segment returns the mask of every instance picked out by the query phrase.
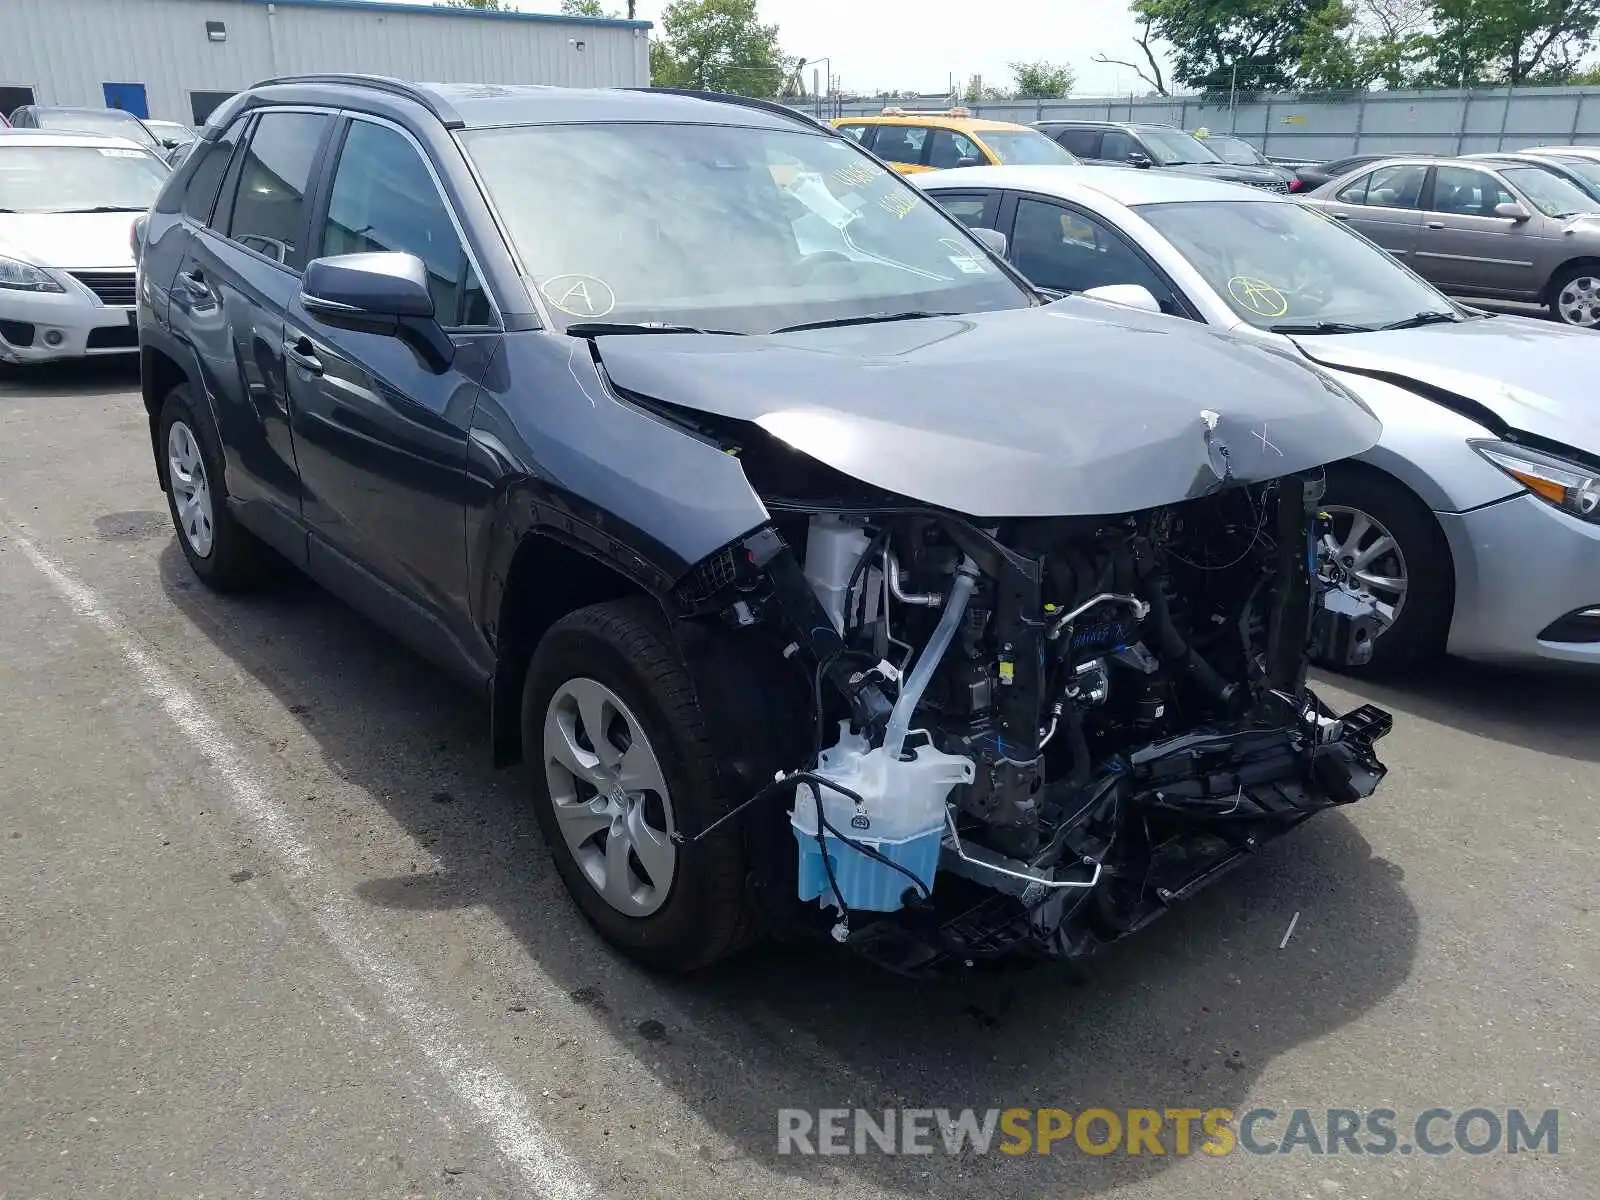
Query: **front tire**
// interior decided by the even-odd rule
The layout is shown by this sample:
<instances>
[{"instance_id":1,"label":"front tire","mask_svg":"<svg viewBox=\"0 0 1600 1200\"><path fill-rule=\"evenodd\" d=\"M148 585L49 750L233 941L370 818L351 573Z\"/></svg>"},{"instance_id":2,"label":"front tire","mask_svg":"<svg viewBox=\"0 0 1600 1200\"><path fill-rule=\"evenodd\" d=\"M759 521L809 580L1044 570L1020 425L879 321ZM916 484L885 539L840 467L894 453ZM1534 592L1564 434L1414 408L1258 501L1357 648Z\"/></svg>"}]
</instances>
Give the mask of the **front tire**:
<instances>
[{"instance_id":1,"label":"front tire","mask_svg":"<svg viewBox=\"0 0 1600 1200\"><path fill-rule=\"evenodd\" d=\"M530 764L534 812L564 883L586 918L619 950L652 969L681 973L704 967L738 950L748 939L750 926L744 851L738 833L731 827L692 845L675 843L673 834L693 836L732 807L720 785L716 759L691 678L659 609L647 599L632 599L595 605L570 614L550 627L533 656L524 686L521 726L525 760Z\"/></svg>"},{"instance_id":2,"label":"front tire","mask_svg":"<svg viewBox=\"0 0 1600 1200\"><path fill-rule=\"evenodd\" d=\"M1552 317L1558 321L1575 327L1593 329L1600 325L1600 264L1591 263L1575 265L1564 270L1551 282L1549 306Z\"/></svg>"},{"instance_id":3,"label":"front tire","mask_svg":"<svg viewBox=\"0 0 1600 1200\"><path fill-rule=\"evenodd\" d=\"M163 403L158 428L158 443L169 508L181 549L198 579L218 591L236 591L261 584L273 559L272 551L239 523L230 510L219 448L185 385L172 389Z\"/></svg>"},{"instance_id":4,"label":"front tire","mask_svg":"<svg viewBox=\"0 0 1600 1200\"><path fill-rule=\"evenodd\" d=\"M1321 507L1333 520L1332 532L1324 539L1324 547L1357 586L1367 589L1392 616L1391 624L1375 639L1371 661L1361 666L1331 666L1351 674L1383 674L1410 667L1443 654L1453 607L1453 564L1447 543L1432 513L1409 489L1378 471L1341 463L1327 469L1327 491Z\"/></svg>"}]
</instances>

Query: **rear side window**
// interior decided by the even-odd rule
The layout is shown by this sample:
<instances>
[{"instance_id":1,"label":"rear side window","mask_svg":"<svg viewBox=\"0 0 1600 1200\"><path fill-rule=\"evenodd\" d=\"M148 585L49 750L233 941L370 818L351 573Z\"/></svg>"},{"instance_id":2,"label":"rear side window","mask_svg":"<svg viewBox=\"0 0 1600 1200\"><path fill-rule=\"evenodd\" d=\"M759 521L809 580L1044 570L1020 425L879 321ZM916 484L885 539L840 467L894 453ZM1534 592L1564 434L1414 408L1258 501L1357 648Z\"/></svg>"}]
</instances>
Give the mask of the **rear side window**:
<instances>
[{"instance_id":1,"label":"rear side window","mask_svg":"<svg viewBox=\"0 0 1600 1200\"><path fill-rule=\"evenodd\" d=\"M471 267L446 205L417 149L400 132L359 119L350 125L334 178L319 253L327 256L371 252L404 252L416 255L425 264L437 318L446 326L484 326L494 321L481 285Z\"/></svg>"},{"instance_id":2,"label":"rear side window","mask_svg":"<svg viewBox=\"0 0 1600 1200\"><path fill-rule=\"evenodd\" d=\"M928 127L885 125L879 127L873 146L874 152L887 161L916 165L922 162L924 149L931 131Z\"/></svg>"},{"instance_id":3,"label":"rear side window","mask_svg":"<svg viewBox=\"0 0 1600 1200\"><path fill-rule=\"evenodd\" d=\"M856 123L858 124L847 124L838 126L839 131L849 136L859 142L863 141L868 127L864 124Z\"/></svg>"},{"instance_id":4,"label":"rear side window","mask_svg":"<svg viewBox=\"0 0 1600 1200\"><path fill-rule=\"evenodd\" d=\"M189 174L183 197L182 210L186 216L202 224L209 225L223 179L242 134L247 118L241 118L230 125L216 142L200 142L195 150L196 160Z\"/></svg>"},{"instance_id":5,"label":"rear side window","mask_svg":"<svg viewBox=\"0 0 1600 1200\"><path fill-rule=\"evenodd\" d=\"M1097 149L1098 131L1092 129L1069 128L1045 131L1068 151L1081 158L1097 158Z\"/></svg>"},{"instance_id":6,"label":"rear side window","mask_svg":"<svg viewBox=\"0 0 1600 1200\"><path fill-rule=\"evenodd\" d=\"M319 114L269 111L260 115L243 157L226 232L227 238L297 272L307 261L302 243L305 220L305 204L312 168L331 118Z\"/></svg>"}]
</instances>

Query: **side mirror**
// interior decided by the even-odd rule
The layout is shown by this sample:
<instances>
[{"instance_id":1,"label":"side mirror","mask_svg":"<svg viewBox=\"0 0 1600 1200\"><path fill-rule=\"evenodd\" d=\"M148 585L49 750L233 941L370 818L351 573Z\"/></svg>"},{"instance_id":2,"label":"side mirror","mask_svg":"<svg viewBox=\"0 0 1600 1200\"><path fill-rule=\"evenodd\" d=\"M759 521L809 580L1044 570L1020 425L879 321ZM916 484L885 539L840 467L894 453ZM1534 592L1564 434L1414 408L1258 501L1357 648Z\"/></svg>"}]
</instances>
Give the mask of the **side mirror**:
<instances>
[{"instance_id":1,"label":"side mirror","mask_svg":"<svg viewBox=\"0 0 1600 1200\"><path fill-rule=\"evenodd\" d=\"M1527 208L1519 203L1502 203L1495 206L1494 215L1499 218L1511 220L1518 223L1527 222L1532 215Z\"/></svg>"},{"instance_id":2,"label":"side mirror","mask_svg":"<svg viewBox=\"0 0 1600 1200\"><path fill-rule=\"evenodd\" d=\"M1081 294L1088 298L1124 306L1159 315L1162 311L1159 303L1151 292L1143 285L1131 284L1114 284L1087 289Z\"/></svg>"},{"instance_id":3,"label":"side mirror","mask_svg":"<svg viewBox=\"0 0 1600 1200\"><path fill-rule=\"evenodd\" d=\"M965 156L960 158L957 164L958 168L978 167L984 164L982 159L971 156Z\"/></svg>"},{"instance_id":4,"label":"side mirror","mask_svg":"<svg viewBox=\"0 0 1600 1200\"><path fill-rule=\"evenodd\" d=\"M299 299L303 308L319 322L335 327L397 337L415 349L432 371L442 372L454 358L454 347L437 322L424 264L415 254L391 252L373 252L323 257L308 263L302 276Z\"/></svg>"},{"instance_id":5,"label":"side mirror","mask_svg":"<svg viewBox=\"0 0 1600 1200\"><path fill-rule=\"evenodd\" d=\"M991 228L979 227L970 227L971 234L988 249L998 257L1004 258L1008 250L1008 240L1005 234Z\"/></svg>"},{"instance_id":6,"label":"side mirror","mask_svg":"<svg viewBox=\"0 0 1600 1200\"><path fill-rule=\"evenodd\" d=\"M1153 163L1149 156L1138 150L1134 150L1129 153L1126 161L1135 168L1142 169L1148 169L1152 167Z\"/></svg>"}]
</instances>

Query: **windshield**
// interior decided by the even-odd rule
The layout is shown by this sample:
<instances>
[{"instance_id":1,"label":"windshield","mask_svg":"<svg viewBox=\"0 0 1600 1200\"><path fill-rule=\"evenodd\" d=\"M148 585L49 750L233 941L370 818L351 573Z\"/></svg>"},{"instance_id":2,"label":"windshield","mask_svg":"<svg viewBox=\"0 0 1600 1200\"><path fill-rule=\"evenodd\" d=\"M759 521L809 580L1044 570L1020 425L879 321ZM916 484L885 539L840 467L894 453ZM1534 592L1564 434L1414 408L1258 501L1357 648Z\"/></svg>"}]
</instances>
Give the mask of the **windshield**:
<instances>
[{"instance_id":1,"label":"windshield","mask_svg":"<svg viewBox=\"0 0 1600 1200\"><path fill-rule=\"evenodd\" d=\"M165 164L152 154L131 147L51 146L0 143L0 210L14 212L54 212L104 209L144 211L150 207L169 173Z\"/></svg>"},{"instance_id":2,"label":"windshield","mask_svg":"<svg viewBox=\"0 0 1600 1200\"><path fill-rule=\"evenodd\" d=\"M1080 161L1057 142L1036 130L979 130L978 135L1003 165L1073 165Z\"/></svg>"},{"instance_id":3,"label":"windshield","mask_svg":"<svg viewBox=\"0 0 1600 1200\"><path fill-rule=\"evenodd\" d=\"M1543 214L1550 217L1563 217L1581 214L1600 213L1600 203L1583 191L1577 184L1546 169L1531 166L1501 169L1503 177L1517 188Z\"/></svg>"},{"instance_id":4,"label":"windshield","mask_svg":"<svg viewBox=\"0 0 1600 1200\"><path fill-rule=\"evenodd\" d=\"M460 135L526 269L559 322L660 322L757 334L800 323L914 311L967 312L1028 306L1035 299L991 260L964 229L894 172L885 169L845 138L798 131L683 124L626 123L478 129Z\"/></svg>"},{"instance_id":5,"label":"windshield","mask_svg":"<svg viewBox=\"0 0 1600 1200\"><path fill-rule=\"evenodd\" d=\"M127 138L146 145L155 145L156 141L143 124L131 115L108 109L83 111L41 110L37 113L38 126L45 129L90 133Z\"/></svg>"},{"instance_id":6,"label":"windshield","mask_svg":"<svg viewBox=\"0 0 1600 1200\"><path fill-rule=\"evenodd\" d=\"M1203 142L1205 146L1225 162L1237 165L1263 165L1266 161L1249 143L1229 137L1212 137Z\"/></svg>"},{"instance_id":7,"label":"windshield","mask_svg":"<svg viewBox=\"0 0 1600 1200\"><path fill-rule=\"evenodd\" d=\"M1257 328L1272 329L1282 325L1332 325L1357 327L1325 332L1370 330L1409 319L1423 312L1456 312L1447 299L1392 260L1389 255L1316 210L1298 204L1266 200L1140 205L1137 213L1164 235L1241 318Z\"/></svg>"},{"instance_id":8,"label":"windshield","mask_svg":"<svg viewBox=\"0 0 1600 1200\"><path fill-rule=\"evenodd\" d=\"M1181 130L1160 126L1140 126L1137 130L1138 136L1152 154L1156 162L1162 165L1175 165L1218 162L1222 160L1196 138Z\"/></svg>"},{"instance_id":9,"label":"windshield","mask_svg":"<svg viewBox=\"0 0 1600 1200\"><path fill-rule=\"evenodd\" d=\"M1600 190L1600 162L1590 160L1574 158L1563 158L1558 160L1564 170L1581 180L1590 187Z\"/></svg>"}]
</instances>

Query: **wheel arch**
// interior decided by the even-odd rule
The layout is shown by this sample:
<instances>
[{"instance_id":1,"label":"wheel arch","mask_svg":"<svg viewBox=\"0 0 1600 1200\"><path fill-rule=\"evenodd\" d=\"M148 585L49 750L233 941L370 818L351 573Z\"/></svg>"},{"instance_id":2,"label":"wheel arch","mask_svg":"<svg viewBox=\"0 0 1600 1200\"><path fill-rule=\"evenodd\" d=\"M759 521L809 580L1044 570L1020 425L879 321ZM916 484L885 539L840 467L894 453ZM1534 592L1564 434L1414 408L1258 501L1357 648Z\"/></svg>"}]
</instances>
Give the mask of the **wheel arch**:
<instances>
[{"instance_id":1,"label":"wheel arch","mask_svg":"<svg viewBox=\"0 0 1600 1200\"><path fill-rule=\"evenodd\" d=\"M141 347L140 360L141 394L148 419L151 447L160 486L164 491L167 485L165 458L160 445L159 430L162 407L167 397L174 388L192 382L189 375L177 361L161 349L147 345Z\"/></svg>"},{"instance_id":2,"label":"wheel arch","mask_svg":"<svg viewBox=\"0 0 1600 1200\"><path fill-rule=\"evenodd\" d=\"M1600 277L1600 256L1590 255L1579 255L1563 262L1553 270L1541 294L1541 302L1548 305L1553 303L1556 298L1558 286L1564 281L1569 274L1580 268L1592 270Z\"/></svg>"}]
</instances>

